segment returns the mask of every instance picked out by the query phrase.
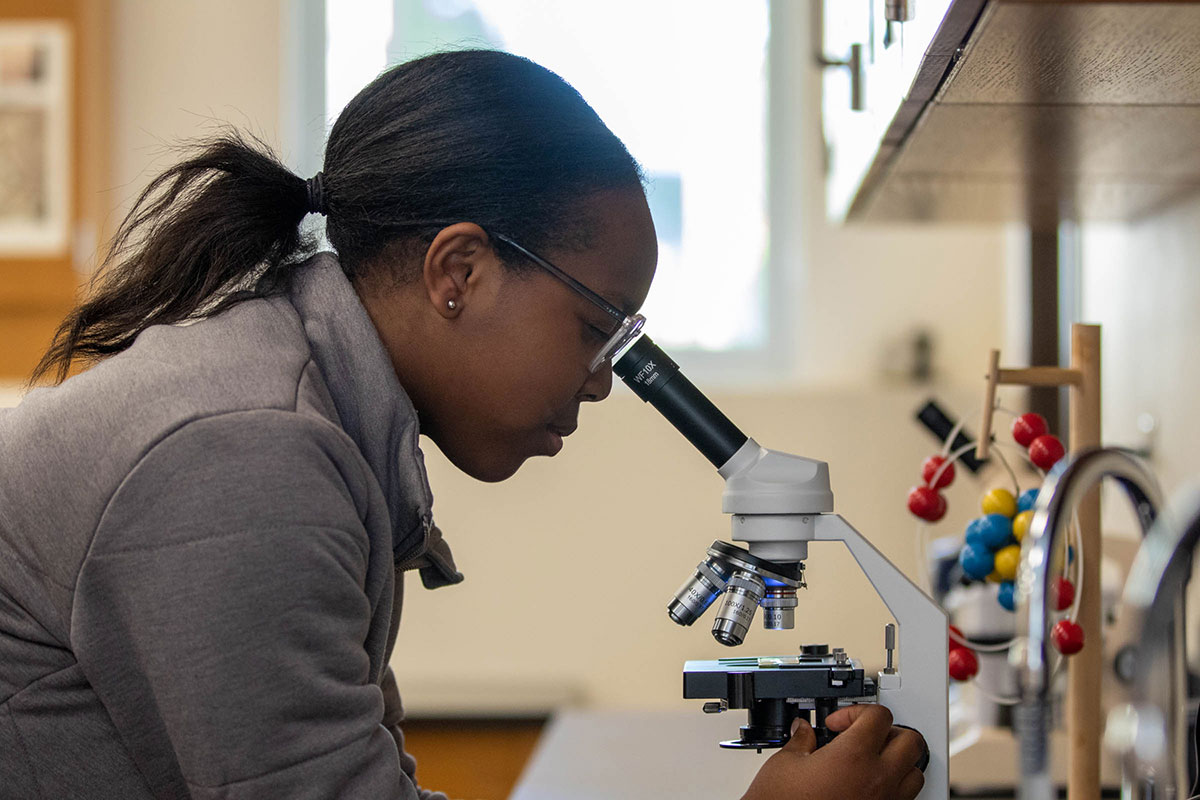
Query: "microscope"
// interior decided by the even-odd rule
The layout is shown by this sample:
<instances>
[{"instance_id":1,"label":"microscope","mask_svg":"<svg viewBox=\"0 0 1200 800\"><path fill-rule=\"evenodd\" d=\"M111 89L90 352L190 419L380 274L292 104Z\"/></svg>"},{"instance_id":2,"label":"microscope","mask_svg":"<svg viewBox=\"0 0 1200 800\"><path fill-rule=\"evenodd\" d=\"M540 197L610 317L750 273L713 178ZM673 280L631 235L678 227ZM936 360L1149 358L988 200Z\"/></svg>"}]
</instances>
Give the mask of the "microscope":
<instances>
[{"instance_id":1,"label":"microscope","mask_svg":"<svg viewBox=\"0 0 1200 800\"><path fill-rule=\"evenodd\" d=\"M821 746L833 738L823 720L841 706L873 701L890 708L896 724L917 729L930 747L921 800L948 799L948 637L946 613L834 510L827 463L765 449L744 434L680 372L679 367L647 336L640 337L613 363L614 372L643 400L651 404L713 464L726 482L721 507L732 516L732 539L746 546L716 540L668 605L669 617L679 625L692 625L711 606L718 605L711 632L725 646L741 645L759 607L767 630L793 630L798 606L797 590L805 587L805 567L810 542L842 542L849 550L896 621L885 629L886 668L872 677L840 648L810 644L789 655L687 661L683 669L685 699L705 699L704 712L745 709L749 717L738 738L720 743L722 747L758 750L781 747L789 740L791 723L800 716L811 721Z\"/></svg>"}]
</instances>

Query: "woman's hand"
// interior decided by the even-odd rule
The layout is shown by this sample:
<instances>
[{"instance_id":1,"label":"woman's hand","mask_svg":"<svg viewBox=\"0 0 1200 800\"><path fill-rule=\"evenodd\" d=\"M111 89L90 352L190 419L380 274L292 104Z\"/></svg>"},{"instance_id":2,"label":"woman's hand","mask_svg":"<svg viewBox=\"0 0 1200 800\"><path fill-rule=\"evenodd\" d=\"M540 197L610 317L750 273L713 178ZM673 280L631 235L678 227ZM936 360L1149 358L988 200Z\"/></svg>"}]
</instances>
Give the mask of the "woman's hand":
<instances>
[{"instance_id":1,"label":"woman's hand","mask_svg":"<svg viewBox=\"0 0 1200 800\"><path fill-rule=\"evenodd\" d=\"M913 800L924 786L924 775L915 766L927 750L923 737L911 729L892 727L892 713L884 706L864 704L843 708L825 718L827 727L841 734L817 751L815 732L805 720L798 720L790 741L763 765L742 800Z\"/></svg>"}]
</instances>

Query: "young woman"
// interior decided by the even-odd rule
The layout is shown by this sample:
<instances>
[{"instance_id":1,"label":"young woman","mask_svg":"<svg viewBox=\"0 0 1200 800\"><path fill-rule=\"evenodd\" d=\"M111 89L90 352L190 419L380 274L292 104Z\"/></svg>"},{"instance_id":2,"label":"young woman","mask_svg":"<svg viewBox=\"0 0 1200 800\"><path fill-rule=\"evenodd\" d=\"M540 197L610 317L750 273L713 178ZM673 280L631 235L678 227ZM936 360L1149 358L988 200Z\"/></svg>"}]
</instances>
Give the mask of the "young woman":
<instances>
[{"instance_id":1,"label":"young woman","mask_svg":"<svg viewBox=\"0 0 1200 800\"><path fill-rule=\"evenodd\" d=\"M603 400L611 391L611 352L621 317L637 312L656 269L656 240L636 162L578 94L558 77L528 61L494 51L438 54L391 69L358 93L330 131L323 171L307 181L289 172L262 145L228 134L154 180L125 221L91 297L66 319L36 376L56 375L58 386L36 390L0 419L0 798L438 798L416 787L414 762L403 750L399 696L388 664L398 626L403 572L417 570L427 588L461 581L433 519L418 435L427 435L462 471L487 482L506 479L533 455L554 455L575 427L580 403ZM920 737L892 727L885 709L844 710L829 722L846 733L814 754L807 726L762 769L748 798L912 798L920 789ZM313 253L298 226L307 213L324 214L333 252ZM72 363L95 364L65 381Z\"/></svg>"}]
</instances>

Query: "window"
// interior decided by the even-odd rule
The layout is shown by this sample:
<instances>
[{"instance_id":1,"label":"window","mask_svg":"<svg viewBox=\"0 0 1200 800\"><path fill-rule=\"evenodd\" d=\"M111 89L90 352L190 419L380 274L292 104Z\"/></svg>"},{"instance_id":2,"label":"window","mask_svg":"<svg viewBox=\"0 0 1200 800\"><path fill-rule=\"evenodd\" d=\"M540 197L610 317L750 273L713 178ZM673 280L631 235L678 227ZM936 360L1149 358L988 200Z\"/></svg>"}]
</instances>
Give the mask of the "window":
<instances>
[{"instance_id":1,"label":"window","mask_svg":"<svg viewBox=\"0 0 1200 800\"><path fill-rule=\"evenodd\" d=\"M648 177L647 195L659 235L660 259L656 279L644 310L652 337L675 352L747 354L768 345L768 236L766 191L767 127L767 41L769 24L767 0L707 5L701 11L689 0L606 0L602 4L551 0L357 0L353 3L326 3L325 111L328 125L352 96L388 65L454 47L494 47L525 56L555 71L576 87L642 164Z\"/></svg>"}]
</instances>

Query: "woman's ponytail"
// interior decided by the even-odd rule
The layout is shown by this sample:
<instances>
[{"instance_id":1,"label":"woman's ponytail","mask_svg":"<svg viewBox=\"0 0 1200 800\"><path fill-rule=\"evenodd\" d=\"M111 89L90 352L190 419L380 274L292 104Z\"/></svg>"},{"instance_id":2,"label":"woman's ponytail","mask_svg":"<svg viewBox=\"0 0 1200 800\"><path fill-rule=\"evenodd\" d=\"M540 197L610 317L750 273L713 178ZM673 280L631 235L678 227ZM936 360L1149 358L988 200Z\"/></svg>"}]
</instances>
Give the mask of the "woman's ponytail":
<instances>
[{"instance_id":1,"label":"woman's ponytail","mask_svg":"<svg viewBox=\"0 0 1200 800\"><path fill-rule=\"evenodd\" d=\"M91 362L128 348L139 333L151 325L175 323L199 315L209 315L247 296L247 288L259 293L277 286L286 265L314 247L314 241L300 233L299 224L315 203L323 211L328 201L319 177L307 182L286 168L261 140L231 130L197 145L195 155L157 176L141 194L121 225L93 282L89 298L69 314L56 332L51 345L33 372L31 383L51 373L61 383L76 360Z\"/></svg>"}]
</instances>

